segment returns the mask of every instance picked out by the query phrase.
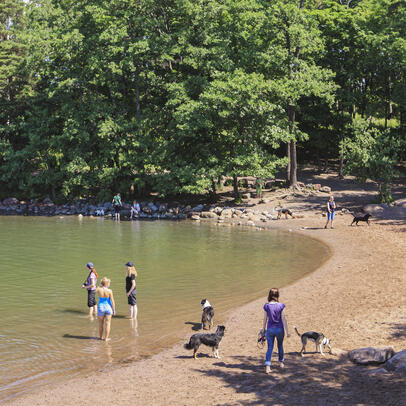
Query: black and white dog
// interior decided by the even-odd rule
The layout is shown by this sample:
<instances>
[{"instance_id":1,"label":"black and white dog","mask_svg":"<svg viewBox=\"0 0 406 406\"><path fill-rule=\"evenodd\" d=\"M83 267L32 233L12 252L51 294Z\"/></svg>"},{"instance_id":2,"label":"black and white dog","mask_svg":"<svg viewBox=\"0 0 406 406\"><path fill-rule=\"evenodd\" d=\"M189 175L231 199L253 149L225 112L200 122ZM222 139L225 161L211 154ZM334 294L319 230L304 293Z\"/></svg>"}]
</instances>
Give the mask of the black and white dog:
<instances>
[{"instance_id":1,"label":"black and white dog","mask_svg":"<svg viewBox=\"0 0 406 406\"><path fill-rule=\"evenodd\" d=\"M219 359L220 357L218 352L218 348L221 340L224 335L225 326L218 326L216 332L217 333L200 333L192 335L188 343L184 343L184 348L189 350L193 349L194 351L193 356L195 360L197 357L197 352L201 343L207 346L212 347L214 357Z\"/></svg>"},{"instance_id":2,"label":"black and white dog","mask_svg":"<svg viewBox=\"0 0 406 406\"><path fill-rule=\"evenodd\" d=\"M369 218L372 216L369 214L367 214L363 216L355 216L351 224L351 227L355 222L357 227L358 223L359 222L366 222L369 226Z\"/></svg>"},{"instance_id":3,"label":"black and white dog","mask_svg":"<svg viewBox=\"0 0 406 406\"><path fill-rule=\"evenodd\" d=\"M326 356L325 355L322 350L322 346L327 347L328 347L330 354L332 350L330 344L330 340L321 333L311 331L300 334L297 329L295 325L294 328L296 332L299 336L301 338L302 348L300 352L300 353L302 357L305 352L308 339L309 340L314 342L316 346L316 352L320 352L322 356Z\"/></svg>"},{"instance_id":4,"label":"black and white dog","mask_svg":"<svg viewBox=\"0 0 406 406\"><path fill-rule=\"evenodd\" d=\"M210 303L207 299L202 299L200 303L203 309L202 314L202 329L206 329L207 325L208 325L210 330L213 325L214 311L214 310Z\"/></svg>"}]
</instances>

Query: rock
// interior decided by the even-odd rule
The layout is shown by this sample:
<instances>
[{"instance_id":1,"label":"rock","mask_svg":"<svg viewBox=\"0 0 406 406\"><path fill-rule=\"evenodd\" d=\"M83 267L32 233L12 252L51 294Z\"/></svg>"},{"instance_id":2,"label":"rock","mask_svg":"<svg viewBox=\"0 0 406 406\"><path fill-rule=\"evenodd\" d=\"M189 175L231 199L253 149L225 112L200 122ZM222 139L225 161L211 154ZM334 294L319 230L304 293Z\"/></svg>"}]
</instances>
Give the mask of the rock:
<instances>
[{"instance_id":1,"label":"rock","mask_svg":"<svg viewBox=\"0 0 406 406\"><path fill-rule=\"evenodd\" d=\"M172 212L168 212L165 214L166 218L171 219L175 216L174 215Z\"/></svg>"},{"instance_id":2,"label":"rock","mask_svg":"<svg viewBox=\"0 0 406 406\"><path fill-rule=\"evenodd\" d=\"M239 217L243 215L241 214L243 214L241 210L235 210L233 214L233 217Z\"/></svg>"},{"instance_id":3,"label":"rock","mask_svg":"<svg viewBox=\"0 0 406 406\"><path fill-rule=\"evenodd\" d=\"M392 372L401 372L406 373L406 350L404 350L399 352L388 360L384 366L385 369Z\"/></svg>"},{"instance_id":4,"label":"rock","mask_svg":"<svg viewBox=\"0 0 406 406\"><path fill-rule=\"evenodd\" d=\"M254 222L250 220L250 222L249 220L246 224L249 226L255 226L255 223Z\"/></svg>"},{"instance_id":5,"label":"rock","mask_svg":"<svg viewBox=\"0 0 406 406\"><path fill-rule=\"evenodd\" d=\"M341 213L344 214L348 214L349 212L349 210L345 208L343 208L342 210L341 208Z\"/></svg>"},{"instance_id":6,"label":"rock","mask_svg":"<svg viewBox=\"0 0 406 406\"><path fill-rule=\"evenodd\" d=\"M379 348L368 347L364 348L358 349L353 350L348 353L349 359L353 362L359 365L376 365L383 364L394 356L395 352L393 347L383 347ZM405 373L406 371L406 350L404 359L405 365Z\"/></svg>"},{"instance_id":7,"label":"rock","mask_svg":"<svg viewBox=\"0 0 406 406\"><path fill-rule=\"evenodd\" d=\"M181 213L180 212L177 216L178 219L183 220L187 218L185 214Z\"/></svg>"},{"instance_id":8,"label":"rock","mask_svg":"<svg viewBox=\"0 0 406 406\"><path fill-rule=\"evenodd\" d=\"M264 204L271 202L270 201L270 199L268 198L262 198L259 203Z\"/></svg>"},{"instance_id":9,"label":"rock","mask_svg":"<svg viewBox=\"0 0 406 406\"><path fill-rule=\"evenodd\" d=\"M46 197L43 201L42 203L46 205L54 205L53 201L48 197Z\"/></svg>"},{"instance_id":10,"label":"rock","mask_svg":"<svg viewBox=\"0 0 406 406\"><path fill-rule=\"evenodd\" d=\"M201 218L216 218L218 217L216 213L214 212L206 211L202 211L200 215Z\"/></svg>"},{"instance_id":11,"label":"rock","mask_svg":"<svg viewBox=\"0 0 406 406\"><path fill-rule=\"evenodd\" d=\"M7 206L10 205L15 205L19 204L19 200L18 199L14 197L9 197L11 198L7 198L3 201L3 205Z\"/></svg>"},{"instance_id":12,"label":"rock","mask_svg":"<svg viewBox=\"0 0 406 406\"><path fill-rule=\"evenodd\" d=\"M394 206L401 207L406 209L406 199L400 199L393 202L393 204Z\"/></svg>"},{"instance_id":13,"label":"rock","mask_svg":"<svg viewBox=\"0 0 406 406\"><path fill-rule=\"evenodd\" d=\"M301 219L305 217L303 214L295 214L295 216L297 219Z\"/></svg>"},{"instance_id":14,"label":"rock","mask_svg":"<svg viewBox=\"0 0 406 406\"><path fill-rule=\"evenodd\" d=\"M167 210L167 204L160 204L159 207L159 212L161 213L165 213Z\"/></svg>"},{"instance_id":15,"label":"rock","mask_svg":"<svg viewBox=\"0 0 406 406\"><path fill-rule=\"evenodd\" d=\"M193 208L192 209L193 212L201 212L203 210L204 206L201 204L198 205Z\"/></svg>"},{"instance_id":16,"label":"rock","mask_svg":"<svg viewBox=\"0 0 406 406\"><path fill-rule=\"evenodd\" d=\"M296 185L300 188L305 188L306 187L304 183L302 182L297 182Z\"/></svg>"},{"instance_id":17,"label":"rock","mask_svg":"<svg viewBox=\"0 0 406 406\"><path fill-rule=\"evenodd\" d=\"M314 184L312 185L314 190L319 191L321 188L321 184Z\"/></svg>"},{"instance_id":18,"label":"rock","mask_svg":"<svg viewBox=\"0 0 406 406\"><path fill-rule=\"evenodd\" d=\"M218 215L220 215L223 209L220 207L215 207L213 210L213 212L217 214Z\"/></svg>"},{"instance_id":19,"label":"rock","mask_svg":"<svg viewBox=\"0 0 406 406\"><path fill-rule=\"evenodd\" d=\"M324 186L320 188L320 192L327 193L331 193L331 187L327 186Z\"/></svg>"},{"instance_id":20,"label":"rock","mask_svg":"<svg viewBox=\"0 0 406 406\"><path fill-rule=\"evenodd\" d=\"M271 181L269 181L265 183L264 188L266 189L270 189L272 188L274 183Z\"/></svg>"},{"instance_id":21,"label":"rock","mask_svg":"<svg viewBox=\"0 0 406 406\"><path fill-rule=\"evenodd\" d=\"M229 208L226 208L228 209L224 209L221 213L221 216L227 218L231 218L233 213L233 210Z\"/></svg>"},{"instance_id":22,"label":"rock","mask_svg":"<svg viewBox=\"0 0 406 406\"><path fill-rule=\"evenodd\" d=\"M149 203L148 205L152 212L156 212L158 211L158 207L154 204L153 203Z\"/></svg>"},{"instance_id":23,"label":"rock","mask_svg":"<svg viewBox=\"0 0 406 406\"><path fill-rule=\"evenodd\" d=\"M249 199L251 198L251 194L249 193L244 193L241 195L242 199Z\"/></svg>"}]
</instances>

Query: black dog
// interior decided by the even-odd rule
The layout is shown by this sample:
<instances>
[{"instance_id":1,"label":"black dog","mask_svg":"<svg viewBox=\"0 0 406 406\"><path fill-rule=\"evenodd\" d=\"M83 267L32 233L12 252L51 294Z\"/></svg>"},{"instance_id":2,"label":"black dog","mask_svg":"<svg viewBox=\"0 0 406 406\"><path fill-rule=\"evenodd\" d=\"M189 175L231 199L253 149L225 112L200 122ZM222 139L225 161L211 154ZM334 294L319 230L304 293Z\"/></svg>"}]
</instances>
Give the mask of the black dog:
<instances>
[{"instance_id":1,"label":"black dog","mask_svg":"<svg viewBox=\"0 0 406 406\"><path fill-rule=\"evenodd\" d=\"M201 329L206 329L207 324L209 325L209 329L211 329L212 325L213 325L214 311L213 307L211 306L209 301L206 299L202 299L200 303L203 309L202 314L202 324Z\"/></svg>"},{"instance_id":2,"label":"black dog","mask_svg":"<svg viewBox=\"0 0 406 406\"><path fill-rule=\"evenodd\" d=\"M367 222L368 226L369 224L369 218L372 216L369 214L365 214L367 215L356 217L354 217L353 222L352 220L351 227L354 223L355 222L357 226L358 224L358 222Z\"/></svg>"},{"instance_id":3,"label":"black dog","mask_svg":"<svg viewBox=\"0 0 406 406\"><path fill-rule=\"evenodd\" d=\"M184 343L184 348L189 350L193 349L194 351L193 356L195 360L197 357L197 352L200 345L203 344L212 347L214 356L216 358L220 358L218 351L218 348L221 340L224 335L225 327L221 325L217 327L216 333L209 334L207 333L201 333L192 335L188 343Z\"/></svg>"}]
</instances>

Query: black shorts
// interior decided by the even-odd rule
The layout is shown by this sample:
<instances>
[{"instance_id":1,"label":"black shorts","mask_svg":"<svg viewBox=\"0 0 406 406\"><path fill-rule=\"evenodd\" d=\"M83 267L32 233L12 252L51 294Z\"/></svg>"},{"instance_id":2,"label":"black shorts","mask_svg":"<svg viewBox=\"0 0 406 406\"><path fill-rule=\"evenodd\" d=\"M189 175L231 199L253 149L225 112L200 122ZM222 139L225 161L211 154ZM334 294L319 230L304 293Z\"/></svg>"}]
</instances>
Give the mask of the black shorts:
<instances>
[{"instance_id":1,"label":"black shorts","mask_svg":"<svg viewBox=\"0 0 406 406\"><path fill-rule=\"evenodd\" d=\"M136 295L130 294L128 297L128 304L134 306L132 305L136 305L137 304L136 299Z\"/></svg>"},{"instance_id":2,"label":"black shorts","mask_svg":"<svg viewBox=\"0 0 406 406\"><path fill-rule=\"evenodd\" d=\"M116 214L120 213L121 207L120 205L114 205L114 209L115 213L118 213Z\"/></svg>"},{"instance_id":3,"label":"black shorts","mask_svg":"<svg viewBox=\"0 0 406 406\"><path fill-rule=\"evenodd\" d=\"M95 290L88 290L88 307L92 307L96 305L95 292Z\"/></svg>"}]
</instances>

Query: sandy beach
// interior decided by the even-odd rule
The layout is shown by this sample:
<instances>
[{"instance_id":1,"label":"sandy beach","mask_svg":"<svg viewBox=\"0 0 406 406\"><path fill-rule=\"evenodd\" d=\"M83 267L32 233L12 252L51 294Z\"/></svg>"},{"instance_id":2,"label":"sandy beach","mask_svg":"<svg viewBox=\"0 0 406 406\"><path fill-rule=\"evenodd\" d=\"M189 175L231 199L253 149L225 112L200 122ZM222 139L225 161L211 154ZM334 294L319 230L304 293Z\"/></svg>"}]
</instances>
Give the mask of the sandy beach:
<instances>
[{"instance_id":1,"label":"sandy beach","mask_svg":"<svg viewBox=\"0 0 406 406\"><path fill-rule=\"evenodd\" d=\"M8 405L51 405L55 406L84 405L274 405L406 405L406 389L403 376L390 374L376 375L369 373L372 368L356 366L346 359L346 351L367 346L392 345L397 352L406 348L406 298L404 294L406 283L405 249L406 245L406 220L394 221L387 220L373 221L369 227L364 223L357 227L350 227L352 216L348 214L337 216L334 230L323 228L325 219L311 206L303 219L273 221L270 226L317 238L330 246L333 255L319 269L291 285L281 289L281 300L285 305L291 336L285 340L286 368L280 371L276 363L271 375L265 375L263 365L265 350L258 350L256 343L257 335L262 323L264 297L242 307L236 303L235 310L216 322L226 324L226 333L220 347L221 360L210 357L211 351L206 347L201 347L198 359L193 361L192 354L183 348L183 342L148 359L107 368L81 379L73 379L9 401ZM295 324L300 332L311 330L321 331L332 340L334 355L306 354L304 358L299 356L300 342L293 330ZM346 195L344 190L337 195L338 200ZM190 329L185 336L185 341L194 332ZM311 344L308 351L315 351Z\"/></svg>"}]
</instances>

